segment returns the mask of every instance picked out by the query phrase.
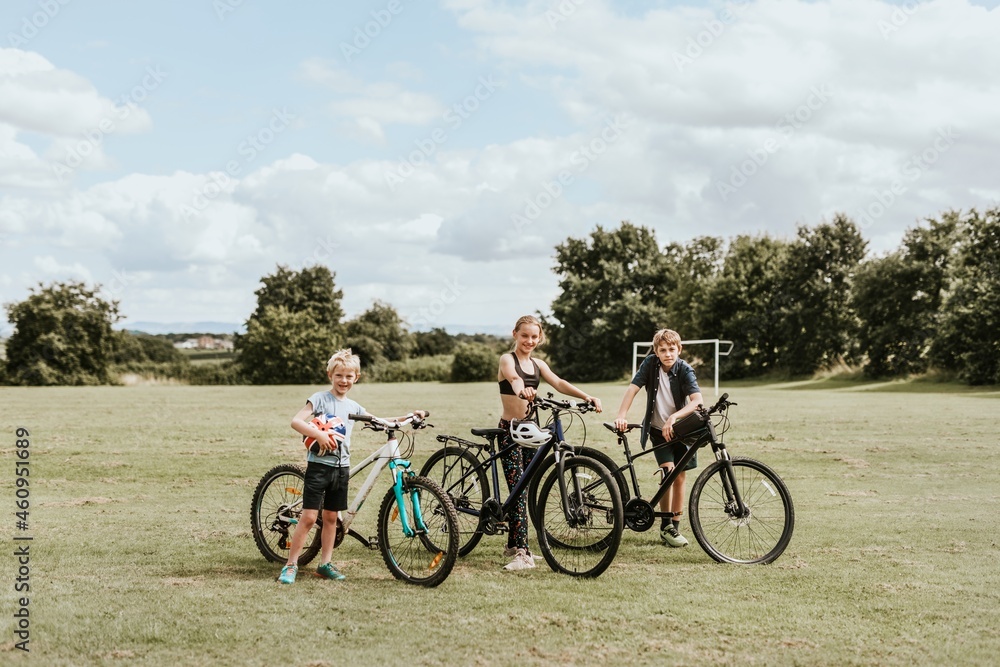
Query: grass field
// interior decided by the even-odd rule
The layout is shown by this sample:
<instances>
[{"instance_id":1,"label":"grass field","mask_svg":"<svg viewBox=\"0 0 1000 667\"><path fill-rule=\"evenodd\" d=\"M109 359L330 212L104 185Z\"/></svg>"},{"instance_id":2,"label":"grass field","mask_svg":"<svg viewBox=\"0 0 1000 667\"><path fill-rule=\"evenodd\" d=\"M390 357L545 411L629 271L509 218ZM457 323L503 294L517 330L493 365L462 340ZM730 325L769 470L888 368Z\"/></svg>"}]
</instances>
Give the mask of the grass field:
<instances>
[{"instance_id":1,"label":"grass field","mask_svg":"<svg viewBox=\"0 0 1000 667\"><path fill-rule=\"evenodd\" d=\"M49 665L541 665L620 664L843 665L996 664L1000 648L1000 466L996 459L1000 394L993 392L899 392L899 388L796 384L727 388L736 402L727 441L733 454L759 458L781 473L795 500L796 530L788 551L771 566L741 567L714 563L696 544L680 550L661 547L654 531L627 534L612 567L597 580L574 580L541 567L524 573L502 572L504 536L487 537L436 590L408 586L393 579L377 554L348 539L333 558L349 578L340 585L304 576L291 588L274 583L279 567L262 559L253 542L248 521L251 495L259 475L278 463L301 460L303 449L287 422L313 388L143 386L86 388L1 388L0 501L5 507L1 663ZM371 412L387 416L420 407L430 409L437 433L467 434L470 427L495 425L499 406L494 385L360 385L351 394ZM30 656L14 647L14 533L30 536ZM29 531L14 531L15 428L30 430L31 508ZM599 424L607 414L587 418L587 442L616 455L614 439ZM362 534L373 534L377 504L389 483L385 477L354 524ZM613 414L622 385L587 385ZM356 432L354 455L360 458L380 443L372 434ZM432 432L423 432L413 457L419 464L436 446ZM578 422L569 433L578 440L584 435ZM652 491L652 478L643 473L644 490Z\"/></svg>"}]
</instances>

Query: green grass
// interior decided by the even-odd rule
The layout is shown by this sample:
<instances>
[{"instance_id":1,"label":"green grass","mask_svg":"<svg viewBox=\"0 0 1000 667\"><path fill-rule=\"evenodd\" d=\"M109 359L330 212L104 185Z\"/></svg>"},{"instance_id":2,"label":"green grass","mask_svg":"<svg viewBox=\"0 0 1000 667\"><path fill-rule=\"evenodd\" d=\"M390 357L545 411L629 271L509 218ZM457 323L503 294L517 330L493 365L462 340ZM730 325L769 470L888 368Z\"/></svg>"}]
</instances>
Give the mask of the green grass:
<instances>
[{"instance_id":1,"label":"green grass","mask_svg":"<svg viewBox=\"0 0 1000 667\"><path fill-rule=\"evenodd\" d=\"M255 481L274 464L301 459L303 449L287 424L312 387L189 387L1 388L0 501L10 509L0 533L9 553L13 535L14 428L31 430L31 663L42 665L342 665L346 664L479 665L619 664L844 665L994 664L1000 645L1000 517L1000 465L996 465L998 394L904 393L833 387L801 391L775 385L724 387L737 402L727 440L733 453L758 458L778 470L790 488L796 509L796 531L787 552L770 566L742 567L713 563L682 524L692 546L671 550L659 545L655 532L627 533L613 566L597 580L574 580L541 567L525 573L501 572L504 536L486 537L439 588L427 590L397 582L377 554L348 538L333 559L350 578L341 585L304 576L291 588L274 583L280 566L264 561L254 545L247 517ZM374 414L391 415L419 407L430 409L438 433L468 434L469 427L495 425L499 407L494 384L359 384L351 394ZM0 664L15 664L12 631L14 559L8 555L3 570L5 634L0 641ZM364 535L374 534L374 516L389 480L382 479L354 526ZM587 417L587 442L617 455L613 437L599 425L607 414ZM587 385L613 413L623 385ZM361 457L382 443L370 432L355 436L355 456ZM413 459L420 463L437 445L432 432L421 433ZM653 480L644 470L640 481L648 496ZM579 422L569 432L578 441L583 432ZM641 396L630 416L639 419Z\"/></svg>"}]
</instances>

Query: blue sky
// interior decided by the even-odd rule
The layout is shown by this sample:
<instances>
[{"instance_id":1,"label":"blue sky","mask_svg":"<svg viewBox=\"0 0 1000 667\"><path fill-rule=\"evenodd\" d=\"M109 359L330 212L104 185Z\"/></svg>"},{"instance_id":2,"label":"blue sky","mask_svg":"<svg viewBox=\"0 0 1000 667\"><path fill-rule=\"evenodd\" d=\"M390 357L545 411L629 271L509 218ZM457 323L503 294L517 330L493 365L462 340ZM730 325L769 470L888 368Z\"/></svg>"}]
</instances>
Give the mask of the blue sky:
<instances>
[{"instance_id":1,"label":"blue sky","mask_svg":"<svg viewBox=\"0 0 1000 667\"><path fill-rule=\"evenodd\" d=\"M257 0L187 0L169 3L65 0L15 0L0 6L0 302L21 300L36 283L75 279L101 285L131 322L243 321L253 308L258 279L280 263L298 268L319 261L335 270L349 316L380 299L394 305L416 329L443 325L497 330L525 313L547 310L558 289L552 258L555 244L625 220L653 228L662 244L708 234L768 233L787 237L842 210L862 223L873 253L893 249L905 229L946 209L995 206L1000 198L997 125L1000 16L993 3L960 0L890 3L855 0L692 3L589 0L494 2L488 0L300 2L291 6Z\"/></svg>"}]
</instances>

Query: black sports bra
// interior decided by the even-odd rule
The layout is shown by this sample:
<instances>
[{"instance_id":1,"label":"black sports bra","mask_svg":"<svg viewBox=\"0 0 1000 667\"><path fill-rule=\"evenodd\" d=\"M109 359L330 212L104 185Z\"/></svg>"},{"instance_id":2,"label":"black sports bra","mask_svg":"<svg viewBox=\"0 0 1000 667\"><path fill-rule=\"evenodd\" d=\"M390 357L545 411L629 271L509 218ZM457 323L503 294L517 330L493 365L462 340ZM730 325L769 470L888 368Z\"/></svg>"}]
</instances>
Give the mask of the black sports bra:
<instances>
[{"instance_id":1,"label":"black sports bra","mask_svg":"<svg viewBox=\"0 0 1000 667\"><path fill-rule=\"evenodd\" d=\"M514 360L515 370L522 379L526 388L532 388L537 389L539 385L540 371L536 363L532 359L531 362L534 369L532 375L526 375L522 370L520 362L514 354ZM498 382L499 386L499 391L501 395L516 395L512 388L511 383L505 378Z\"/></svg>"}]
</instances>

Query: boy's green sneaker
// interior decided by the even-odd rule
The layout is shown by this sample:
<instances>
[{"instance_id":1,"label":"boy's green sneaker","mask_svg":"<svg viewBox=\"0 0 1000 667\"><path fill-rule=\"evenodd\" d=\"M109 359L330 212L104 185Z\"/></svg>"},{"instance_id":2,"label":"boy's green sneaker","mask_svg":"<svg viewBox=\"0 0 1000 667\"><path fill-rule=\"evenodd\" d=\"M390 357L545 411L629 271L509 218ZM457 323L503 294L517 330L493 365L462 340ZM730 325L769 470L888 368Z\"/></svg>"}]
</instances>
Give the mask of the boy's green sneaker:
<instances>
[{"instance_id":1,"label":"boy's green sneaker","mask_svg":"<svg viewBox=\"0 0 1000 667\"><path fill-rule=\"evenodd\" d=\"M660 531L661 540L667 545L671 547L683 547L688 545L688 540L678 532L674 526L670 525Z\"/></svg>"},{"instance_id":2,"label":"boy's green sneaker","mask_svg":"<svg viewBox=\"0 0 1000 667\"><path fill-rule=\"evenodd\" d=\"M321 578L330 580L341 581L347 577L329 562L319 566L315 572L315 576Z\"/></svg>"},{"instance_id":3,"label":"boy's green sneaker","mask_svg":"<svg viewBox=\"0 0 1000 667\"><path fill-rule=\"evenodd\" d=\"M282 569L278 579L279 582L283 584L294 584L296 577L298 568L297 565L285 565Z\"/></svg>"}]
</instances>

